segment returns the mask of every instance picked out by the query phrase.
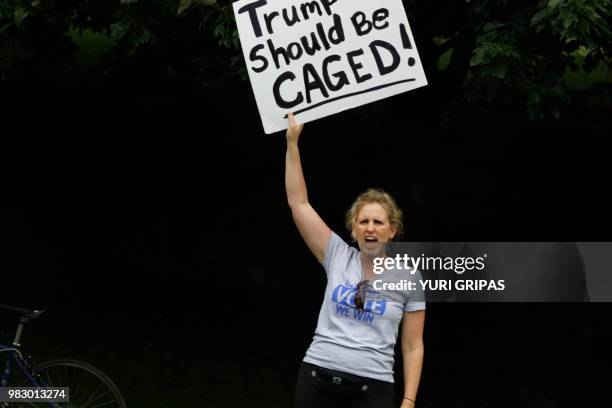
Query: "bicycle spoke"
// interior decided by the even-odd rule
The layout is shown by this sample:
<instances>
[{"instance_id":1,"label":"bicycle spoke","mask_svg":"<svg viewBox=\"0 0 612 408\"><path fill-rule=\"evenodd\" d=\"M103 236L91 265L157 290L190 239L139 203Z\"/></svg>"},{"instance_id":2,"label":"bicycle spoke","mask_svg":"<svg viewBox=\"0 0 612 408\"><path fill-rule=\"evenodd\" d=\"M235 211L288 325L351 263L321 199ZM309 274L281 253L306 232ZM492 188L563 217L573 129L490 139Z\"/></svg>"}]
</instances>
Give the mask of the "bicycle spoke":
<instances>
[{"instance_id":1,"label":"bicycle spoke","mask_svg":"<svg viewBox=\"0 0 612 408\"><path fill-rule=\"evenodd\" d=\"M111 399L107 402L102 403L101 405L105 405L109 403L114 403L115 401L111 391L110 390L106 390L105 392L98 396L97 395L96 397L97 393L92 394L90 398L88 400L83 406L83 408L88 407L89 407L89 404L99 404L98 400L102 399L110 395ZM96 406L100 406L98 405L93 405Z\"/></svg>"},{"instance_id":2,"label":"bicycle spoke","mask_svg":"<svg viewBox=\"0 0 612 408\"><path fill-rule=\"evenodd\" d=\"M96 390L90 395L88 399L84 405L84 407L88 406L90 402L91 402L93 397L103 385L104 384L100 384Z\"/></svg>"},{"instance_id":3,"label":"bicycle spoke","mask_svg":"<svg viewBox=\"0 0 612 408\"><path fill-rule=\"evenodd\" d=\"M63 371L64 376L62 378L62 385L65 386L69 386L70 383L68 374L67 367L62 367L64 368ZM61 369L57 371L62 371Z\"/></svg>"},{"instance_id":4,"label":"bicycle spoke","mask_svg":"<svg viewBox=\"0 0 612 408\"><path fill-rule=\"evenodd\" d=\"M97 397L93 398L96 394L93 394L92 397L91 401L92 403L100 399L105 397L110 394L112 397L112 391L111 393L108 389L107 391L100 395L101 396L95 396Z\"/></svg>"},{"instance_id":5,"label":"bicycle spoke","mask_svg":"<svg viewBox=\"0 0 612 408\"><path fill-rule=\"evenodd\" d=\"M117 388L106 375L88 364L73 360L57 360L41 365L39 369L41 376L48 379L50 384L57 387L69 387L70 403L61 403L57 405L62 408L126 408L125 404ZM34 406L38 408L43 406ZM50 408L46 406L43 408Z\"/></svg>"},{"instance_id":6,"label":"bicycle spoke","mask_svg":"<svg viewBox=\"0 0 612 408\"><path fill-rule=\"evenodd\" d=\"M47 378L47 384L48 386L52 386L54 384L51 378L50 372L48 371L46 371L45 374Z\"/></svg>"},{"instance_id":7,"label":"bicycle spoke","mask_svg":"<svg viewBox=\"0 0 612 408\"><path fill-rule=\"evenodd\" d=\"M96 405L89 408L97 408L108 405L109 404L113 404L117 403L113 400L110 400L101 404Z\"/></svg>"},{"instance_id":8,"label":"bicycle spoke","mask_svg":"<svg viewBox=\"0 0 612 408\"><path fill-rule=\"evenodd\" d=\"M64 375L65 375L63 383L62 383L64 387L69 387L71 383L70 378L70 372L68 371L69 369L68 367L64 367Z\"/></svg>"},{"instance_id":9,"label":"bicycle spoke","mask_svg":"<svg viewBox=\"0 0 612 408\"><path fill-rule=\"evenodd\" d=\"M85 375L82 375L79 382L75 388L74 393L74 395L79 395L79 391L83 382L86 377Z\"/></svg>"}]
</instances>

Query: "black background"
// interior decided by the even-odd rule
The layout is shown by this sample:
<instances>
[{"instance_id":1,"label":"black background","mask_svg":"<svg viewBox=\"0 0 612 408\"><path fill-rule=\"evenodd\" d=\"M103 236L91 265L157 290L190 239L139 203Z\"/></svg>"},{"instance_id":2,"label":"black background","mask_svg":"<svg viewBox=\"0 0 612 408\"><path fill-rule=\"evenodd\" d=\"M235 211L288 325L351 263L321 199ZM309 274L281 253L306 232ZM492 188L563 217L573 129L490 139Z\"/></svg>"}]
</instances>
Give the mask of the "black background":
<instances>
[{"instance_id":1,"label":"black background","mask_svg":"<svg viewBox=\"0 0 612 408\"><path fill-rule=\"evenodd\" d=\"M284 133L264 135L249 83L237 80L201 88L144 74L8 84L3 91L11 105L3 108L3 204L0 218L2 302L27 307L49 306L49 312L26 328L23 343L37 361L62 354L82 358L103 367L120 386L130 407L219 406L290 407L295 376L313 334L325 283L323 271L302 242L290 218L284 190ZM440 90L434 85L307 124L300 143L311 202L331 228L347 238L342 226L343 214L357 194L369 187L382 187L394 195L405 212L406 241L609 241L609 112L571 109L559 120L529 121L522 106L504 110L490 107L471 108L447 116L440 107ZM429 304L425 335L426 354L418 407L602 407L610 404L609 366L610 304L580 303L525 304ZM11 340L14 318L2 313L1 336L6 343Z\"/></svg>"}]
</instances>

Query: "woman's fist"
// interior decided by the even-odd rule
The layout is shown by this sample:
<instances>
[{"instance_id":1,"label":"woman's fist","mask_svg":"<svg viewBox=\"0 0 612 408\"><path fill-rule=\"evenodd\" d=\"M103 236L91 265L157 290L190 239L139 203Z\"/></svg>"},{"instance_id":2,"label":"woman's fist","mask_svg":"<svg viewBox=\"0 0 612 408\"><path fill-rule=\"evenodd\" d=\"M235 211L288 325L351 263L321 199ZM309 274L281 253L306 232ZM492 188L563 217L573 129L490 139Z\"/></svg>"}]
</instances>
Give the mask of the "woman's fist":
<instances>
[{"instance_id":1,"label":"woman's fist","mask_svg":"<svg viewBox=\"0 0 612 408\"><path fill-rule=\"evenodd\" d=\"M286 134L287 142L290 143L297 143L301 132L305 124L298 124L295 119L294 113L288 113L288 126Z\"/></svg>"}]
</instances>

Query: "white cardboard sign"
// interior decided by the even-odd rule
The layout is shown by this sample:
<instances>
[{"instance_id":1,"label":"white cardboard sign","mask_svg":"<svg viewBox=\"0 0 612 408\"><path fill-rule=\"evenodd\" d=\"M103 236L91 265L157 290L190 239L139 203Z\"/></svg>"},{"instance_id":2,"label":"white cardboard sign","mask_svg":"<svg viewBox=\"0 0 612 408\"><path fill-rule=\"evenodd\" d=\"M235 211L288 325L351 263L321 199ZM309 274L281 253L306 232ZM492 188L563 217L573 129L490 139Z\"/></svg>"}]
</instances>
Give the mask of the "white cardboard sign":
<instances>
[{"instance_id":1,"label":"white cardboard sign","mask_svg":"<svg viewBox=\"0 0 612 408\"><path fill-rule=\"evenodd\" d=\"M239 34L248 72L265 132L269 134L287 128L287 113L294 112L299 123L304 123L423 86L428 85L401 0L240 0L233 4Z\"/></svg>"}]
</instances>

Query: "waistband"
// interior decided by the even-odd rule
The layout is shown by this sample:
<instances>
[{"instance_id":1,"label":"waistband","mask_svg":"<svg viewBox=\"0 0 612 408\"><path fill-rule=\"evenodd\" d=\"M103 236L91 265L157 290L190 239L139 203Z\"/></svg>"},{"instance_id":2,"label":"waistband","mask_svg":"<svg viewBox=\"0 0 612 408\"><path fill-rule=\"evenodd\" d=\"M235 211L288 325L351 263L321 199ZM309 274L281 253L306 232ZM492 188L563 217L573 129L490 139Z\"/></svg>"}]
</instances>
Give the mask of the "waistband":
<instances>
[{"instance_id":1,"label":"waistband","mask_svg":"<svg viewBox=\"0 0 612 408\"><path fill-rule=\"evenodd\" d=\"M393 386L393 383L391 383L379 380L355 375L321 367L307 362L302 362L303 367L312 381L327 388L348 390L365 395L380 391L384 386Z\"/></svg>"}]
</instances>

